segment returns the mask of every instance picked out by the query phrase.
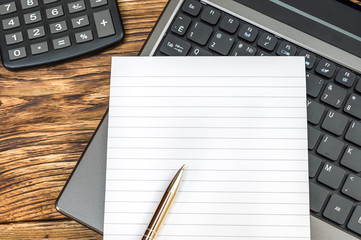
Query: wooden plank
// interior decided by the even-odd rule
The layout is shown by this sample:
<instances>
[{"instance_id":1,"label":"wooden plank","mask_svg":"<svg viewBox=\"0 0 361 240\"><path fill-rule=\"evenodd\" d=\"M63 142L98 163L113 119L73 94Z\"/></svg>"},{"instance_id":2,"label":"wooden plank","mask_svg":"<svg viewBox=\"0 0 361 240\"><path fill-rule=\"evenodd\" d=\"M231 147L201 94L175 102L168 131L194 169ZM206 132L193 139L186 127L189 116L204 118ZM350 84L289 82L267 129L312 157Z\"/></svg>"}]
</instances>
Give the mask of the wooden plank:
<instances>
[{"instance_id":1,"label":"wooden plank","mask_svg":"<svg viewBox=\"0 0 361 240\"><path fill-rule=\"evenodd\" d=\"M71 221L54 221L50 222L31 222L6 224L0 224L0 240L31 240L54 239L52 240L68 239L81 240L79 239L88 240L101 240L102 236L99 234L86 228L75 222Z\"/></svg>"},{"instance_id":2,"label":"wooden plank","mask_svg":"<svg viewBox=\"0 0 361 240\"><path fill-rule=\"evenodd\" d=\"M167 0L118 0L127 36L122 44L92 56L77 59L60 64L12 72L0 65L0 214L0 224L24 221L30 221L60 220L66 218L55 210L55 201L86 145L107 108L109 89L110 61L112 56L122 56L137 55L164 7ZM22 225L29 234L32 230L29 225Z\"/></svg>"}]
</instances>

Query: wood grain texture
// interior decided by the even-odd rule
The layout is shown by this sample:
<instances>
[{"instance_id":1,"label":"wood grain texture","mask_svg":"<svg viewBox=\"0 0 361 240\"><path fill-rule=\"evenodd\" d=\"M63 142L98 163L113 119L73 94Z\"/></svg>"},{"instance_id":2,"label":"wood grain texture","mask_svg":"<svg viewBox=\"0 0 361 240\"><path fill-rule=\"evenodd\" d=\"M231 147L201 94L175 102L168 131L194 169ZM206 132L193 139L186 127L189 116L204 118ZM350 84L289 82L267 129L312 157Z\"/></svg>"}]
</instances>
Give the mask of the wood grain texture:
<instances>
[{"instance_id":1,"label":"wood grain texture","mask_svg":"<svg viewBox=\"0 0 361 240\"><path fill-rule=\"evenodd\" d=\"M13 72L6 70L1 64L0 69L0 223L0 239L100 239L98 234L68 219L55 210L55 201L80 156L107 108L109 91L110 61L112 56L136 56L141 48L166 4L167 0L118 0L126 34L122 44L91 56L84 57L60 64Z\"/></svg>"}]
</instances>

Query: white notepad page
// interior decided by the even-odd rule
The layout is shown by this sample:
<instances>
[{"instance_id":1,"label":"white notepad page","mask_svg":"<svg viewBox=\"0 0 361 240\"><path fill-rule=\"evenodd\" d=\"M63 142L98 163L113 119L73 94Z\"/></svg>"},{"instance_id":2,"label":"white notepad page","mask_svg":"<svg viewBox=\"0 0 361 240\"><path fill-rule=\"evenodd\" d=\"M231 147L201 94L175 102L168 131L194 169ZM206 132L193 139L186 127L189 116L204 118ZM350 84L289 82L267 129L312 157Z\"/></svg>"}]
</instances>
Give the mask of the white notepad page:
<instances>
[{"instance_id":1,"label":"white notepad page","mask_svg":"<svg viewBox=\"0 0 361 240\"><path fill-rule=\"evenodd\" d=\"M169 57L113 57L111 80L106 185L104 240L140 240L165 190L179 168L186 163L184 175L174 202L158 235L158 240L273 240L277 239L288 240L310 239L306 102L304 59L300 57L189 57L185 58Z\"/></svg>"}]
</instances>

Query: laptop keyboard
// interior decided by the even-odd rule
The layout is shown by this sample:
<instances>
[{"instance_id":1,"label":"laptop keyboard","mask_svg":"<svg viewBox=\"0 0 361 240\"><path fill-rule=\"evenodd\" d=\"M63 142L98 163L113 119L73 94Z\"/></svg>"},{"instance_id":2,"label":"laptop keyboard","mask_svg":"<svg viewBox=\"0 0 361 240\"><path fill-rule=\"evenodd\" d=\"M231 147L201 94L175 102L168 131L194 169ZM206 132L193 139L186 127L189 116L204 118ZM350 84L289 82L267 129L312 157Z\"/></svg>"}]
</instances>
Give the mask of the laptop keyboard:
<instances>
[{"instance_id":1,"label":"laptop keyboard","mask_svg":"<svg viewBox=\"0 0 361 240\"><path fill-rule=\"evenodd\" d=\"M156 56L285 56L304 56L307 73L306 81L307 89L308 128L310 196L310 207L312 215L322 219L360 238L361 234L361 118L361 82L360 75L346 68L276 36L235 17L195 0L186 0L179 10L155 53Z\"/></svg>"}]
</instances>

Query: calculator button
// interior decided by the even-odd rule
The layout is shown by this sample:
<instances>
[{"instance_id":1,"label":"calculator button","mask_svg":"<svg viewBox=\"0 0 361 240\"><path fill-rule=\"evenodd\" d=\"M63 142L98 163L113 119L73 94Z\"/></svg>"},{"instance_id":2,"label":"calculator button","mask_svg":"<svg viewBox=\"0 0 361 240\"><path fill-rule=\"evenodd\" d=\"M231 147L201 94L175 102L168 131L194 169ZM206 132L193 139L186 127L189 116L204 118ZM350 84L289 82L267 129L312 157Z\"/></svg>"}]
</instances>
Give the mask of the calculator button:
<instances>
[{"instance_id":1,"label":"calculator button","mask_svg":"<svg viewBox=\"0 0 361 240\"><path fill-rule=\"evenodd\" d=\"M38 22L42 20L42 17L40 11L37 11L37 12L26 14L24 14L24 16L25 24L30 24Z\"/></svg>"},{"instance_id":2,"label":"calculator button","mask_svg":"<svg viewBox=\"0 0 361 240\"><path fill-rule=\"evenodd\" d=\"M28 35L29 39L34 39L39 38L45 36L45 31L43 26L39 26L41 27L38 27L30 29L27 30Z\"/></svg>"},{"instance_id":3,"label":"calculator button","mask_svg":"<svg viewBox=\"0 0 361 240\"><path fill-rule=\"evenodd\" d=\"M87 42L93 40L93 35L91 30L88 30L88 31L77 33L75 34L76 42L77 43L82 43Z\"/></svg>"},{"instance_id":4,"label":"calculator button","mask_svg":"<svg viewBox=\"0 0 361 240\"><path fill-rule=\"evenodd\" d=\"M98 37L101 38L109 36L115 34L114 26L112 20L109 10L106 10L102 11L94 13L94 18L96 26L97 31L98 33Z\"/></svg>"},{"instance_id":5,"label":"calculator button","mask_svg":"<svg viewBox=\"0 0 361 240\"><path fill-rule=\"evenodd\" d=\"M15 44L18 43L23 42L23 37L22 32L19 32L15 33L9 34L5 36L6 40L6 44L9 45Z\"/></svg>"},{"instance_id":6,"label":"calculator button","mask_svg":"<svg viewBox=\"0 0 361 240\"><path fill-rule=\"evenodd\" d=\"M85 4L83 0L79 0L81 1L78 1L71 3L68 4L69 13L75 13L80 12L86 10L86 8Z\"/></svg>"},{"instance_id":7,"label":"calculator button","mask_svg":"<svg viewBox=\"0 0 361 240\"><path fill-rule=\"evenodd\" d=\"M87 15L83 15L85 16L81 16L76 18L71 19L72 24L73 28L79 28L89 25L89 19Z\"/></svg>"},{"instance_id":8,"label":"calculator button","mask_svg":"<svg viewBox=\"0 0 361 240\"><path fill-rule=\"evenodd\" d=\"M20 26L19 17L15 17L11 18L2 20L3 29L6 30L15 28Z\"/></svg>"},{"instance_id":9,"label":"calculator button","mask_svg":"<svg viewBox=\"0 0 361 240\"><path fill-rule=\"evenodd\" d=\"M51 19L59 17L64 15L64 12L62 6L56 6L58 7L54 7L52 8L46 9L46 15L48 19Z\"/></svg>"},{"instance_id":10,"label":"calculator button","mask_svg":"<svg viewBox=\"0 0 361 240\"><path fill-rule=\"evenodd\" d=\"M59 1L60 0L43 0L44 4L48 4Z\"/></svg>"},{"instance_id":11,"label":"calculator button","mask_svg":"<svg viewBox=\"0 0 361 240\"><path fill-rule=\"evenodd\" d=\"M66 31L68 30L67 25L65 21L60 21L62 22L52 23L54 24L49 24L49 26L51 34L54 34Z\"/></svg>"},{"instance_id":12,"label":"calculator button","mask_svg":"<svg viewBox=\"0 0 361 240\"><path fill-rule=\"evenodd\" d=\"M31 8L36 7L39 5L38 0L21 0L21 3L22 9L27 9Z\"/></svg>"},{"instance_id":13,"label":"calculator button","mask_svg":"<svg viewBox=\"0 0 361 240\"><path fill-rule=\"evenodd\" d=\"M12 49L8 51L10 61L11 60L15 60L19 59L24 58L27 56L26 53L25 47L19 47L21 48L13 49Z\"/></svg>"},{"instance_id":14,"label":"calculator button","mask_svg":"<svg viewBox=\"0 0 361 240\"><path fill-rule=\"evenodd\" d=\"M47 52L49 51L48 44L47 42L40 42L42 43L32 44L31 47L31 51L32 55L35 55Z\"/></svg>"},{"instance_id":15,"label":"calculator button","mask_svg":"<svg viewBox=\"0 0 361 240\"><path fill-rule=\"evenodd\" d=\"M64 37L56 39L53 40L53 44L55 50L60 49L68 47L71 45L70 38L67 36Z\"/></svg>"},{"instance_id":16,"label":"calculator button","mask_svg":"<svg viewBox=\"0 0 361 240\"><path fill-rule=\"evenodd\" d=\"M0 15L3 15L12 13L16 11L17 10L15 2L9 2L11 3L1 4L0 7Z\"/></svg>"},{"instance_id":17,"label":"calculator button","mask_svg":"<svg viewBox=\"0 0 361 240\"><path fill-rule=\"evenodd\" d=\"M108 3L107 0L90 0L90 4L92 8L99 7L107 4Z\"/></svg>"}]
</instances>

